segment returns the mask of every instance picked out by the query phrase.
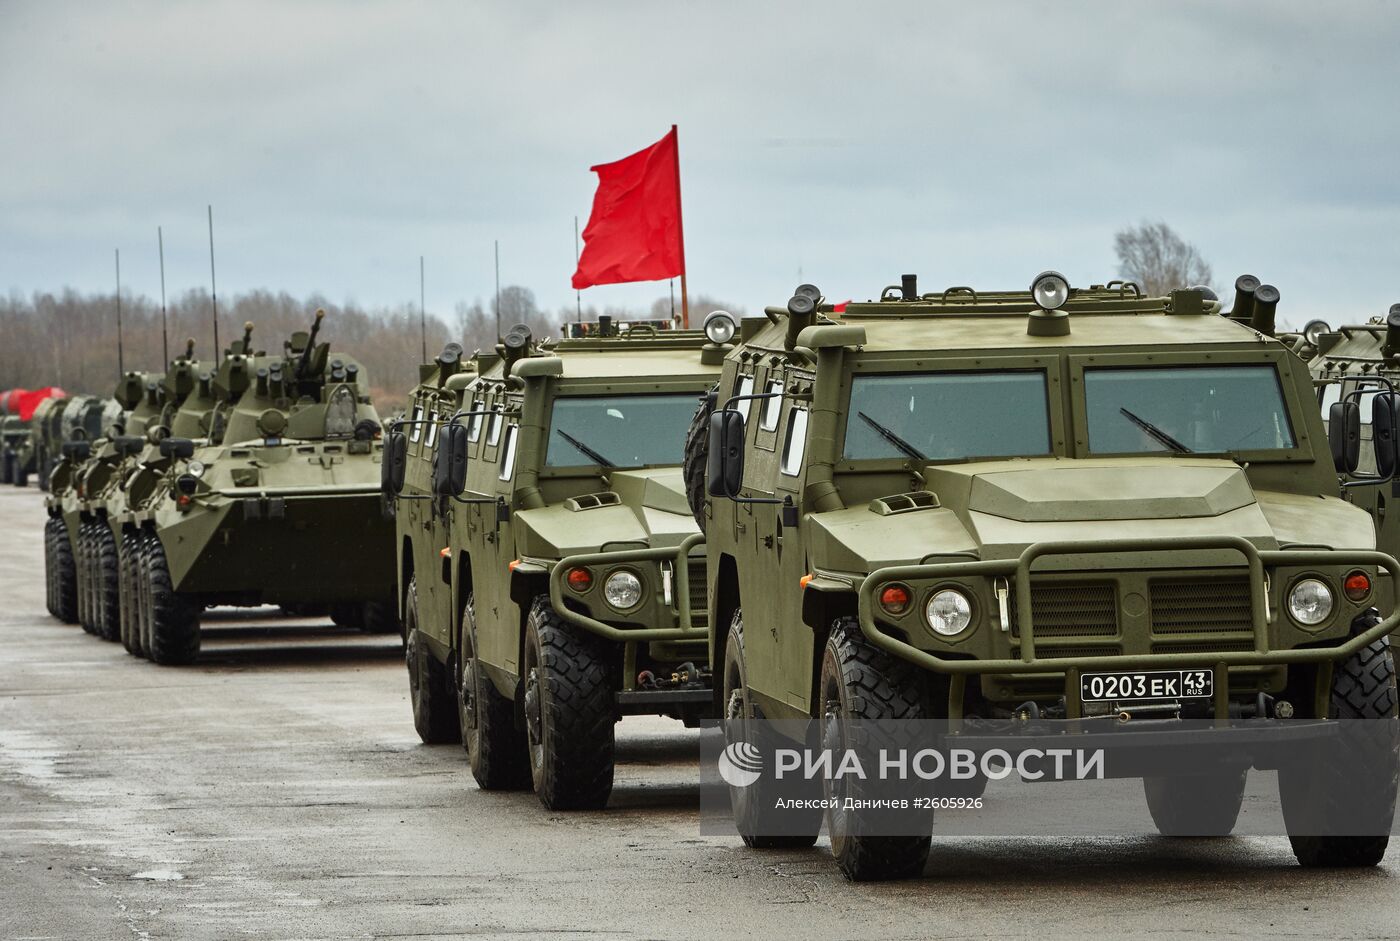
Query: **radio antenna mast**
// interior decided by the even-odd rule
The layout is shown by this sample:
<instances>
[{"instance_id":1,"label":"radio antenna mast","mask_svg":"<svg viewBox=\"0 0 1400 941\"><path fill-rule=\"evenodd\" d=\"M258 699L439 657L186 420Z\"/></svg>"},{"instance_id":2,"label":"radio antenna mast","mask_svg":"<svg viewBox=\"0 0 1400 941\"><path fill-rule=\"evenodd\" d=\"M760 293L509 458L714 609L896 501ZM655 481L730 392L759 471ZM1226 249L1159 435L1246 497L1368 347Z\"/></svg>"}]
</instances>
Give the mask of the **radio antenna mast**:
<instances>
[{"instance_id":1,"label":"radio antenna mast","mask_svg":"<svg viewBox=\"0 0 1400 941\"><path fill-rule=\"evenodd\" d=\"M425 289L424 268L424 256L420 255L420 326L422 341L422 360L424 363L428 362L426 339Z\"/></svg>"},{"instance_id":2,"label":"radio antenna mast","mask_svg":"<svg viewBox=\"0 0 1400 941\"><path fill-rule=\"evenodd\" d=\"M116 304L117 338L119 373L119 378L125 376L124 363L123 338L121 306L120 257L119 249L114 249L115 257L116 281Z\"/></svg>"},{"instance_id":3,"label":"radio antenna mast","mask_svg":"<svg viewBox=\"0 0 1400 941\"><path fill-rule=\"evenodd\" d=\"M214 245L212 218L212 207L211 203L208 207L208 220L210 251L211 275L211 293L213 316L214 356L217 363L222 355L219 343L217 305L217 293L215 276Z\"/></svg>"},{"instance_id":4,"label":"radio antenna mast","mask_svg":"<svg viewBox=\"0 0 1400 941\"><path fill-rule=\"evenodd\" d=\"M160 226L158 226L158 244L160 267L161 299L162 337L163 362L168 366L169 362L168 344L167 317L165 275L163 255L163 234Z\"/></svg>"}]
</instances>

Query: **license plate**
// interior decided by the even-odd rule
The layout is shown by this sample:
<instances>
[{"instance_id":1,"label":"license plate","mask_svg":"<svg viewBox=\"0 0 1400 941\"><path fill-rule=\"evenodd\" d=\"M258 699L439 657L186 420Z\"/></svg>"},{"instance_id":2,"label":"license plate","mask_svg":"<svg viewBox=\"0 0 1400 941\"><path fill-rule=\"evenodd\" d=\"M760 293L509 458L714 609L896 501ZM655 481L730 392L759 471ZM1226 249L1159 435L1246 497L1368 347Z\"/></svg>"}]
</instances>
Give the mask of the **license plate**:
<instances>
[{"instance_id":1,"label":"license plate","mask_svg":"<svg viewBox=\"0 0 1400 941\"><path fill-rule=\"evenodd\" d=\"M1087 673L1081 675L1081 700L1085 702L1108 701L1135 701L1209 697L1213 695L1213 670L1168 670L1162 671Z\"/></svg>"}]
</instances>

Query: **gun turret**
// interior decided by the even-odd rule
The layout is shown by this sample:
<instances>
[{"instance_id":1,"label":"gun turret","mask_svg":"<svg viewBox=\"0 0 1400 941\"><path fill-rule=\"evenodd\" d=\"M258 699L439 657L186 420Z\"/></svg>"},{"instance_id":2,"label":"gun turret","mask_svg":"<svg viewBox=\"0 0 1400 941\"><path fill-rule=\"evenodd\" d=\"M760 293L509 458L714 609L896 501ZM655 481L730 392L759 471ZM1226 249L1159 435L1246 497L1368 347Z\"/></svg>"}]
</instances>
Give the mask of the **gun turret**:
<instances>
[{"instance_id":1,"label":"gun turret","mask_svg":"<svg viewBox=\"0 0 1400 941\"><path fill-rule=\"evenodd\" d=\"M251 341L254 325L252 321L246 321L244 327L244 334L242 340L242 351L246 354L251 354L252 350Z\"/></svg>"},{"instance_id":2,"label":"gun turret","mask_svg":"<svg viewBox=\"0 0 1400 941\"><path fill-rule=\"evenodd\" d=\"M325 310L318 308L297 368L297 380L303 380L307 378L306 373L310 366L320 327L325 317Z\"/></svg>"},{"instance_id":3,"label":"gun turret","mask_svg":"<svg viewBox=\"0 0 1400 941\"><path fill-rule=\"evenodd\" d=\"M194 353L195 339L191 337L187 339L186 352L185 350L184 359L188 361L193 359Z\"/></svg>"}]
</instances>

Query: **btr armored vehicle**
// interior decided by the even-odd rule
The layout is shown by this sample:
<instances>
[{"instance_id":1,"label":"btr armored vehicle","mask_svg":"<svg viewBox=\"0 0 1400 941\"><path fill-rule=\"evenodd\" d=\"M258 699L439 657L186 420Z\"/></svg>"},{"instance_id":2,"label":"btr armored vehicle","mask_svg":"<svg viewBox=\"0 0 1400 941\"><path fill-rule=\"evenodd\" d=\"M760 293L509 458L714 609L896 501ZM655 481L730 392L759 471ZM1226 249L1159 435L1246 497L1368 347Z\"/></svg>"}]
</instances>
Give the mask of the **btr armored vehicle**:
<instances>
[{"instance_id":1,"label":"btr armored vehicle","mask_svg":"<svg viewBox=\"0 0 1400 941\"><path fill-rule=\"evenodd\" d=\"M30 435L27 443L22 446L19 460L21 465L33 467L40 489L47 491L49 478L54 465L58 461L62 435L62 415L69 401L66 395L47 399L38 405L30 422Z\"/></svg>"},{"instance_id":2,"label":"btr armored vehicle","mask_svg":"<svg viewBox=\"0 0 1400 941\"><path fill-rule=\"evenodd\" d=\"M317 605L343 611L340 620L371 631L395 631L392 526L380 513L380 462L383 450L378 417L367 393L367 377L358 361L316 340L325 312L318 311L311 331L294 333L277 355L252 351L250 323L213 375L202 374L157 447L164 462L132 478L122 524L133 542L132 588L139 641L129 645L161 664L188 663L199 653L201 609L214 605Z\"/></svg>"},{"instance_id":3,"label":"btr armored vehicle","mask_svg":"<svg viewBox=\"0 0 1400 941\"><path fill-rule=\"evenodd\" d=\"M716 397L696 415L687 455L688 494L706 531L710 642L727 737L741 743L755 720L806 720L825 746L851 746L858 726L892 720L991 721L1037 729L1042 741L1095 743L1112 734L1154 735L1202 720L1217 763L1141 776L1153 821L1165 833L1227 833L1234 827L1250 767L1278 767L1284 813L1295 854L1304 866L1374 865L1384 854L1396 795L1396 677L1390 647L1397 562L1377 549L1371 518L1340 498L1333 449L1356 449L1334 428L1330 448L1305 364L1272 337L1277 290L1251 283L1227 318L1205 288L1145 298L1132 283L1075 289L1062 275L1046 271L1027 291L986 293L960 287L921 296L913 277L839 314L808 284L786 304L742 324L742 341L727 355ZM834 856L851 879L897 878L920 872L930 851L931 810L922 831L878 832L847 826L853 784L827 781L827 806L812 801L798 832L765 833L762 807L773 795L766 781L730 792L740 831L753 846L811 843L826 813ZM1326 762L1286 763L1286 743L1332 732L1337 719L1381 719L1382 758L1340 749ZM1335 831L1333 817L1362 803L1370 829ZM1184 739L1160 735L1150 750L1168 756Z\"/></svg>"},{"instance_id":4,"label":"btr armored vehicle","mask_svg":"<svg viewBox=\"0 0 1400 941\"><path fill-rule=\"evenodd\" d=\"M385 495L397 516L397 553L411 697L416 728L425 743L462 739L475 778L483 788L533 787L543 804L555 810L606 806L614 779L614 723L628 714L661 714L693 723L713 709L704 623L700 536L685 499L680 469L686 424L701 393L713 385L724 349L696 332L603 322L581 337L534 343L525 327L514 327L494 353L478 354L465 364L455 343L425 369L408 417L390 436ZM622 548L638 550L626 565L606 565L597 554Z\"/></svg>"}]
</instances>

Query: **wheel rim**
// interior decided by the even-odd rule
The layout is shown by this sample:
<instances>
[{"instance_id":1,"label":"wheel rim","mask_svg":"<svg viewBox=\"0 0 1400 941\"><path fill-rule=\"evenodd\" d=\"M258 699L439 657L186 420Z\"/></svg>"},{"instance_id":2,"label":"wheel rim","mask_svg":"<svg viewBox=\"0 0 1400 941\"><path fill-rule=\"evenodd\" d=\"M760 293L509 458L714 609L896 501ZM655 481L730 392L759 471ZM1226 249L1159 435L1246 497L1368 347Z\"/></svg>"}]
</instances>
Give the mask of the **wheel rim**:
<instances>
[{"instance_id":1,"label":"wheel rim","mask_svg":"<svg viewBox=\"0 0 1400 941\"><path fill-rule=\"evenodd\" d=\"M528 645L525 699L524 704L528 748L532 772L537 775L544 765L543 720L543 697L541 669L538 663L538 654L534 643Z\"/></svg>"}]
</instances>

